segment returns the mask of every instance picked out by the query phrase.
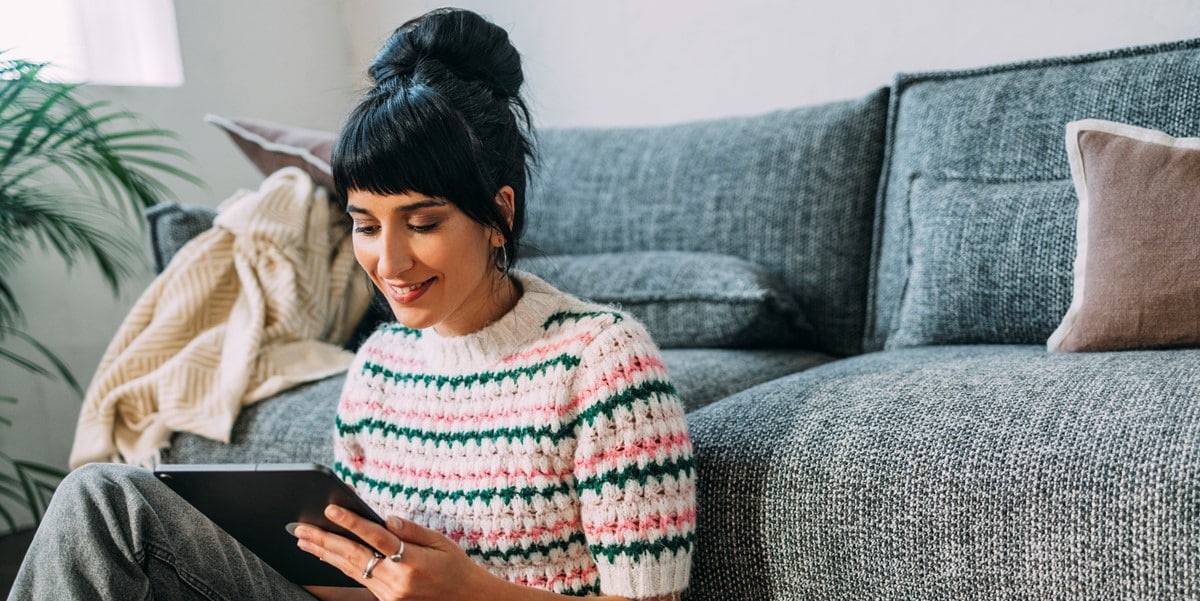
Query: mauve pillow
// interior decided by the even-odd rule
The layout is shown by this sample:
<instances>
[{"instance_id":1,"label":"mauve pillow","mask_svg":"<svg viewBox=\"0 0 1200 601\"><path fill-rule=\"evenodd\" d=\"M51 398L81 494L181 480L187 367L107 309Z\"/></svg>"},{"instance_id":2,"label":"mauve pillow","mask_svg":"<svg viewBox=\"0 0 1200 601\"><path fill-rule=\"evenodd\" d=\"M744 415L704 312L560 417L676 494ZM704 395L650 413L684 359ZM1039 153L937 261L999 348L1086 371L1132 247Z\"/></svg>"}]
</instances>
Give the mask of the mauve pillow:
<instances>
[{"instance_id":1,"label":"mauve pillow","mask_svg":"<svg viewBox=\"0 0 1200 601\"><path fill-rule=\"evenodd\" d=\"M1058 329L1048 338L1049 351L1095 351L1179 347L1200 345L1200 138L1176 138L1162 132L1110 121L1088 119L1067 124L1067 147L1073 181L1079 200L1073 300Z\"/></svg>"},{"instance_id":2,"label":"mauve pillow","mask_svg":"<svg viewBox=\"0 0 1200 601\"><path fill-rule=\"evenodd\" d=\"M299 167L311 176L316 185L324 187L332 194L334 189L330 164L335 135L330 132L307 129L255 119L227 118L209 114L204 119L224 130L238 147L263 175L269 175L284 167L291 166Z\"/></svg>"},{"instance_id":3,"label":"mauve pillow","mask_svg":"<svg viewBox=\"0 0 1200 601\"><path fill-rule=\"evenodd\" d=\"M522 259L518 267L537 275L563 291L594 302L619 306L642 323L661 348L737 348L792 347L811 345L812 329L795 300L781 283L764 269L746 260L717 253L669 251L638 251L630 252L560 255Z\"/></svg>"}]
</instances>

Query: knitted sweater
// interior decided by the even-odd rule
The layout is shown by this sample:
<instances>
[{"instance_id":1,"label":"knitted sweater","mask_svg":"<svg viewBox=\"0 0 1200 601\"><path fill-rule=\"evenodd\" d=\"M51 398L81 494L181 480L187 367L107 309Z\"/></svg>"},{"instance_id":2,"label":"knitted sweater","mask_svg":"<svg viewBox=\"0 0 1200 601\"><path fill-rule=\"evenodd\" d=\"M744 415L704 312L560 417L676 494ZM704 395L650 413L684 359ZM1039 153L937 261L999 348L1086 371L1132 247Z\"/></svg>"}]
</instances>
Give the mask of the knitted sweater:
<instances>
[{"instance_id":1,"label":"knitted sweater","mask_svg":"<svg viewBox=\"0 0 1200 601\"><path fill-rule=\"evenodd\" d=\"M394 323L381 326L362 346L350 370L338 411L335 470L381 515L398 515L445 533L492 573L512 582L571 595L614 594L636 599L681 591L688 584L695 529L695 472L684 413L655 346L641 325L628 315L566 295L527 273L514 272L524 292L511 312L474 334L443 338L433 329L413 330Z\"/></svg>"}]
</instances>

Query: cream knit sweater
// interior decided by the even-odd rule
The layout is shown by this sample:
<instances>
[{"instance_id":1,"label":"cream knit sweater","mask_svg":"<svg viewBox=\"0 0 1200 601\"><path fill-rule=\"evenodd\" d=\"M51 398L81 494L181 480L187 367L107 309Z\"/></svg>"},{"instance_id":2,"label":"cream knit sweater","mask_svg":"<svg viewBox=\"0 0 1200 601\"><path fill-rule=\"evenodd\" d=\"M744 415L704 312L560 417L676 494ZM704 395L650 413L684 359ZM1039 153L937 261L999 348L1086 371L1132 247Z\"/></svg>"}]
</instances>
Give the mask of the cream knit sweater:
<instances>
[{"instance_id":1,"label":"cream knit sweater","mask_svg":"<svg viewBox=\"0 0 1200 601\"><path fill-rule=\"evenodd\" d=\"M494 574L513 582L573 595L612 594L639 599L683 590L688 584L695 529L695 471L683 410L651 338L629 315L567 296L531 275L515 272L525 292L513 311L475 334L444 338L431 329L417 331L393 323L382 327L363 345L351 367L338 410L335 471L382 515L399 515L445 533Z\"/></svg>"}]
</instances>

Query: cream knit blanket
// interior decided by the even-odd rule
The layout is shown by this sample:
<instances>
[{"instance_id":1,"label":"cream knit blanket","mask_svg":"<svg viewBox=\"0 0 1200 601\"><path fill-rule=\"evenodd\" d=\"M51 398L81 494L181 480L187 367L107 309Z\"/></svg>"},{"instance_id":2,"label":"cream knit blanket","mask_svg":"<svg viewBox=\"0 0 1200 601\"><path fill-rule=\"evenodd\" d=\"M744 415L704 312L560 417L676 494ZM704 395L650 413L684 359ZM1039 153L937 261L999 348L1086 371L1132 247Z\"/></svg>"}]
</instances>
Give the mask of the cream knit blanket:
<instances>
[{"instance_id":1,"label":"cream knit blanket","mask_svg":"<svg viewBox=\"0 0 1200 601\"><path fill-rule=\"evenodd\" d=\"M285 168L268 177L257 192L241 190L222 204L212 228L187 243L137 301L107 349L86 393L69 462L72 468L91 462L117 461L152 467L176 430L227 442L240 408L298 384L330 376L345 369L354 355L341 348L368 307L371 291L356 262L345 216L332 207L323 188L315 188L309 176L297 168Z\"/></svg>"}]
</instances>

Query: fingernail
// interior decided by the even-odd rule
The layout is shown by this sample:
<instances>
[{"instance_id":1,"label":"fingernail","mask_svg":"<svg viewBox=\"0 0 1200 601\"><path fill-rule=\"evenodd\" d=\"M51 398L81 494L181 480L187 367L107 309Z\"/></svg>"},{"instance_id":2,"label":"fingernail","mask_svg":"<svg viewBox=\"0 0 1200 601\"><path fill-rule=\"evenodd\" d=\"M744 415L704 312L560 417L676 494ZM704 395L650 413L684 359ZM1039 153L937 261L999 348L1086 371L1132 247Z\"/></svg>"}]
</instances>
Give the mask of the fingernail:
<instances>
[{"instance_id":1,"label":"fingernail","mask_svg":"<svg viewBox=\"0 0 1200 601\"><path fill-rule=\"evenodd\" d=\"M403 521L399 518L395 516L389 516L386 521L388 526L390 530L396 531L401 530L403 526Z\"/></svg>"},{"instance_id":2,"label":"fingernail","mask_svg":"<svg viewBox=\"0 0 1200 601\"><path fill-rule=\"evenodd\" d=\"M296 531L301 524L297 522L291 522L285 525L285 530L291 535L295 537L300 538Z\"/></svg>"},{"instance_id":3,"label":"fingernail","mask_svg":"<svg viewBox=\"0 0 1200 601\"><path fill-rule=\"evenodd\" d=\"M343 513L340 507L335 505L331 505L327 507L326 514L329 518L334 519L338 519L342 517Z\"/></svg>"}]
</instances>

